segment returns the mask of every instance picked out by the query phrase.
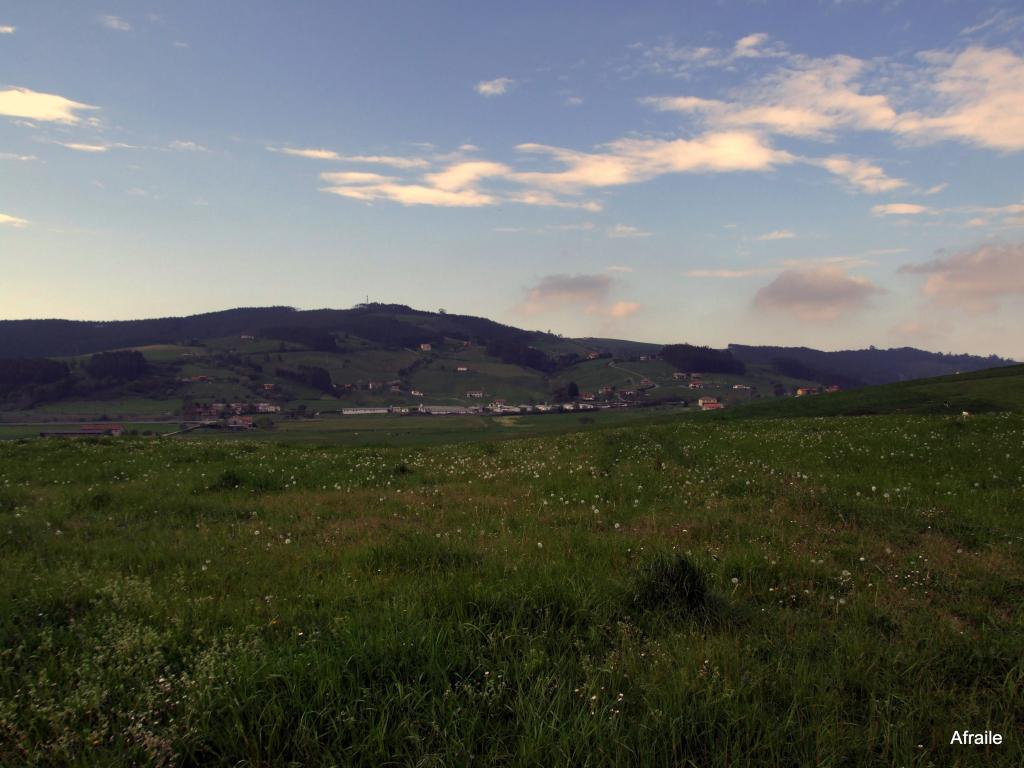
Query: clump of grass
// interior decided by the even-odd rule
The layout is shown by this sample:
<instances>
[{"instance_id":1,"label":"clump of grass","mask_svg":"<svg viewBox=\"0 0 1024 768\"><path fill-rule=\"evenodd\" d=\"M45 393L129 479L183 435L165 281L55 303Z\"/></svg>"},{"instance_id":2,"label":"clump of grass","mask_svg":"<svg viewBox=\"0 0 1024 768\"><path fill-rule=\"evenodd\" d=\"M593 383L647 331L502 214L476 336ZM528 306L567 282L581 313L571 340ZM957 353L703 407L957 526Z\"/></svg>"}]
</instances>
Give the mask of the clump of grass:
<instances>
[{"instance_id":1,"label":"clump of grass","mask_svg":"<svg viewBox=\"0 0 1024 768\"><path fill-rule=\"evenodd\" d=\"M631 603L634 609L642 611L667 610L705 616L710 613L714 601L703 572L682 555L660 555L641 567L634 576Z\"/></svg>"}]
</instances>

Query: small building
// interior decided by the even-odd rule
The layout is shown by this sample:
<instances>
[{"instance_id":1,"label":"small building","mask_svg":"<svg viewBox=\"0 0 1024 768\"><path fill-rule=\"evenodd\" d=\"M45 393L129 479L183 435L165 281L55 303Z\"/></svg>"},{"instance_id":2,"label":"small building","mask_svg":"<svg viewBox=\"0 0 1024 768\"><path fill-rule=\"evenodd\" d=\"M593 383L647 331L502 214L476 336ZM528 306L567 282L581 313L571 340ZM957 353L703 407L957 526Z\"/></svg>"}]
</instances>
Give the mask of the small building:
<instances>
[{"instance_id":1,"label":"small building","mask_svg":"<svg viewBox=\"0 0 1024 768\"><path fill-rule=\"evenodd\" d=\"M471 398L480 399L484 398L484 392L481 390L472 390L466 392L466 396Z\"/></svg>"},{"instance_id":2,"label":"small building","mask_svg":"<svg viewBox=\"0 0 1024 768\"><path fill-rule=\"evenodd\" d=\"M282 406L265 402L260 402L255 404L256 412L261 414L270 413L277 413L281 411L281 407Z\"/></svg>"},{"instance_id":3,"label":"small building","mask_svg":"<svg viewBox=\"0 0 1024 768\"><path fill-rule=\"evenodd\" d=\"M247 341L251 341L255 339L255 336L247 334L244 334L240 336L241 340Z\"/></svg>"},{"instance_id":4,"label":"small building","mask_svg":"<svg viewBox=\"0 0 1024 768\"><path fill-rule=\"evenodd\" d=\"M835 393L841 391L841 387L838 385L829 385L824 388L825 393Z\"/></svg>"},{"instance_id":5,"label":"small building","mask_svg":"<svg viewBox=\"0 0 1024 768\"><path fill-rule=\"evenodd\" d=\"M595 351L594 351L587 353L587 359L590 360L598 359L600 357L600 353Z\"/></svg>"},{"instance_id":6,"label":"small building","mask_svg":"<svg viewBox=\"0 0 1024 768\"><path fill-rule=\"evenodd\" d=\"M263 383L262 387L264 391L271 391L275 390L276 386L274 383Z\"/></svg>"},{"instance_id":7,"label":"small building","mask_svg":"<svg viewBox=\"0 0 1024 768\"><path fill-rule=\"evenodd\" d=\"M96 424L83 424L80 428L80 433L84 435L98 435L121 436L124 431L123 425L119 424L98 423Z\"/></svg>"},{"instance_id":8,"label":"small building","mask_svg":"<svg viewBox=\"0 0 1024 768\"><path fill-rule=\"evenodd\" d=\"M641 379L639 384L639 388L643 389L647 389L652 388L655 386L653 381L649 378L645 377Z\"/></svg>"},{"instance_id":9,"label":"small building","mask_svg":"<svg viewBox=\"0 0 1024 768\"><path fill-rule=\"evenodd\" d=\"M698 406L703 410L713 410L723 408L724 406L717 398L708 396L698 398Z\"/></svg>"},{"instance_id":10,"label":"small building","mask_svg":"<svg viewBox=\"0 0 1024 768\"><path fill-rule=\"evenodd\" d=\"M388 413L389 409L386 407L353 407L349 408L342 408L341 411L342 415L383 415Z\"/></svg>"},{"instance_id":11,"label":"small building","mask_svg":"<svg viewBox=\"0 0 1024 768\"><path fill-rule=\"evenodd\" d=\"M421 343L419 346L420 351L427 352L432 351L432 345L429 343Z\"/></svg>"},{"instance_id":12,"label":"small building","mask_svg":"<svg viewBox=\"0 0 1024 768\"><path fill-rule=\"evenodd\" d=\"M456 369L457 372L468 372L469 370L467 366L458 366Z\"/></svg>"},{"instance_id":13,"label":"small building","mask_svg":"<svg viewBox=\"0 0 1024 768\"><path fill-rule=\"evenodd\" d=\"M583 392L580 396L581 400L590 402L596 399L594 393L590 392Z\"/></svg>"},{"instance_id":14,"label":"small building","mask_svg":"<svg viewBox=\"0 0 1024 768\"><path fill-rule=\"evenodd\" d=\"M417 389L412 389L410 392L411 395L415 397L423 397L424 393L421 391Z\"/></svg>"},{"instance_id":15,"label":"small building","mask_svg":"<svg viewBox=\"0 0 1024 768\"><path fill-rule=\"evenodd\" d=\"M244 416L236 415L234 416L230 416L225 420L224 424L228 429L243 430L253 429L254 425L253 418L250 416Z\"/></svg>"},{"instance_id":16,"label":"small building","mask_svg":"<svg viewBox=\"0 0 1024 768\"><path fill-rule=\"evenodd\" d=\"M688 386L689 389L697 390L703 388L703 383L699 381L691 381Z\"/></svg>"},{"instance_id":17,"label":"small building","mask_svg":"<svg viewBox=\"0 0 1024 768\"><path fill-rule=\"evenodd\" d=\"M685 380L689 377L687 373L677 371L673 372L672 376L674 380Z\"/></svg>"},{"instance_id":18,"label":"small building","mask_svg":"<svg viewBox=\"0 0 1024 768\"><path fill-rule=\"evenodd\" d=\"M737 390L750 390L751 388L750 386L743 384L734 384L732 388L732 389Z\"/></svg>"},{"instance_id":19,"label":"small building","mask_svg":"<svg viewBox=\"0 0 1024 768\"><path fill-rule=\"evenodd\" d=\"M389 411L393 414L397 414L402 415L410 413L410 408L407 406L390 406Z\"/></svg>"},{"instance_id":20,"label":"small building","mask_svg":"<svg viewBox=\"0 0 1024 768\"><path fill-rule=\"evenodd\" d=\"M814 395L818 394L819 390L814 387L801 387L796 390L796 397Z\"/></svg>"}]
</instances>

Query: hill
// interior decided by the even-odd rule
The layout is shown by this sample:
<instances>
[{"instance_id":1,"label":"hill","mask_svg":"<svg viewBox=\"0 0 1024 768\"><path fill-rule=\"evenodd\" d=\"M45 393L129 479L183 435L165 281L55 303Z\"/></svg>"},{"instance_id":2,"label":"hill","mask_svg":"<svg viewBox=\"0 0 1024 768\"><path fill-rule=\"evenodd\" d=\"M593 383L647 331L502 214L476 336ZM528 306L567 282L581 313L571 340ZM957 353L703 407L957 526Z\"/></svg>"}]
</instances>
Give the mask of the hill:
<instances>
[{"instance_id":1,"label":"hill","mask_svg":"<svg viewBox=\"0 0 1024 768\"><path fill-rule=\"evenodd\" d=\"M964 412L975 414L989 412L1024 412L1024 364L967 373L871 387L858 390L753 403L734 409L717 413L718 418L826 416L850 416L880 414L943 414L958 415Z\"/></svg>"},{"instance_id":2,"label":"hill","mask_svg":"<svg viewBox=\"0 0 1024 768\"><path fill-rule=\"evenodd\" d=\"M355 406L412 406L423 402L470 406L496 401L527 404L579 398L595 402L635 405L687 401L699 394L715 396L728 405L792 394L799 387L839 384L847 388L928 375L974 370L1008 362L995 358L930 353L912 349L827 352L802 348L731 346L723 351L685 344L662 345L608 338L571 338L513 327L480 317L418 310L403 305L374 303L346 309L299 310L288 307L241 308L184 317L102 322L55 320L0 321L0 408L9 419L180 418L193 404L240 403L251 409L261 402L292 412L332 411ZM682 373L705 373L697 393Z\"/></svg>"}]
</instances>

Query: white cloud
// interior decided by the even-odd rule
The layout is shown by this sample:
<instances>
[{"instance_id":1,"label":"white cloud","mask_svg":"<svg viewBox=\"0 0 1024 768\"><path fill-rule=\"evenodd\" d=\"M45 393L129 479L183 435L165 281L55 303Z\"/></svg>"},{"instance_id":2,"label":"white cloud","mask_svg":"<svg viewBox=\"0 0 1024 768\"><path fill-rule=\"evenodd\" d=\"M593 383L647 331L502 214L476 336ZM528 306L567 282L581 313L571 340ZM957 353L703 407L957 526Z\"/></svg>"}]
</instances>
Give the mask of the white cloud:
<instances>
[{"instance_id":1,"label":"white cloud","mask_svg":"<svg viewBox=\"0 0 1024 768\"><path fill-rule=\"evenodd\" d=\"M492 80L479 82L474 86L474 90L479 94L486 96L490 96L501 95L507 92L508 88L515 83L514 79L506 77L500 77Z\"/></svg>"},{"instance_id":2,"label":"white cloud","mask_svg":"<svg viewBox=\"0 0 1024 768\"><path fill-rule=\"evenodd\" d=\"M918 215L932 212L931 208L919 204L901 203L892 203L888 204L882 204L873 206L871 210L872 214L876 216L901 215Z\"/></svg>"},{"instance_id":3,"label":"white cloud","mask_svg":"<svg viewBox=\"0 0 1024 768\"><path fill-rule=\"evenodd\" d=\"M635 271L632 267L620 265L611 265L606 267L606 271L610 272L623 273L631 273Z\"/></svg>"},{"instance_id":4,"label":"white cloud","mask_svg":"<svg viewBox=\"0 0 1024 768\"><path fill-rule=\"evenodd\" d=\"M65 143L63 142L58 142L61 146L75 151L87 153L103 153L108 151L111 146L104 144L92 144L72 142Z\"/></svg>"},{"instance_id":5,"label":"white cloud","mask_svg":"<svg viewBox=\"0 0 1024 768\"><path fill-rule=\"evenodd\" d=\"M11 35L15 33L16 29L14 26L2 25L4 26L0 26L0 34L7 35Z\"/></svg>"},{"instance_id":6,"label":"white cloud","mask_svg":"<svg viewBox=\"0 0 1024 768\"><path fill-rule=\"evenodd\" d=\"M616 186L644 181L671 173L754 171L770 170L777 165L793 162L795 158L788 153L768 146L758 135L748 132L722 132L705 134L692 139L646 139L622 138L599 147L604 151L590 153L539 144L522 144L516 148L523 152L548 156L565 167L561 170L542 172L519 172L515 178L521 183L575 194L585 189Z\"/></svg>"},{"instance_id":7,"label":"white cloud","mask_svg":"<svg viewBox=\"0 0 1024 768\"><path fill-rule=\"evenodd\" d=\"M76 102L55 94L35 92L25 88L10 88L0 92L0 116L23 118L45 122L55 122L69 124L79 123L81 118L76 112L97 109L96 107Z\"/></svg>"},{"instance_id":8,"label":"white cloud","mask_svg":"<svg viewBox=\"0 0 1024 768\"><path fill-rule=\"evenodd\" d=\"M565 99L565 104L568 106L578 106L584 104L584 98L577 96L570 96Z\"/></svg>"},{"instance_id":9,"label":"white cloud","mask_svg":"<svg viewBox=\"0 0 1024 768\"><path fill-rule=\"evenodd\" d=\"M267 150L285 154L290 156L321 160L340 160L339 154L333 150L310 148L298 148L286 147L280 148L268 147Z\"/></svg>"},{"instance_id":10,"label":"white cloud","mask_svg":"<svg viewBox=\"0 0 1024 768\"><path fill-rule=\"evenodd\" d=\"M634 226L622 224L616 224L607 230L607 236L614 239L623 238L638 238L649 237L652 233L640 229Z\"/></svg>"},{"instance_id":11,"label":"white cloud","mask_svg":"<svg viewBox=\"0 0 1024 768\"><path fill-rule=\"evenodd\" d=\"M940 193L950 186L948 182L942 182L944 183L937 184L924 190L923 194L927 196L934 195Z\"/></svg>"},{"instance_id":12,"label":"white cloud","mask_svg":"<svg viewBox=\"0 0 1024 768\"><path fill-rule=\"evenodd\" d=\"M762 241L770 241L790 239L796 238L796 234L791 230L783 229L766 233L756 237L755 240Z\"/></svg>"},{"instance_id":13,"label":"white cloud","mask_svg":"<svg viewBox=\"0 0 1024 768\"><path fill-rule=\"evenodd\" d=\"M4 225L16 228L21 228L26 226L30 223L27 220L6 214L0 213L0 225Z\"/></svg>"},{"instance_id":14,"label":"white cloud","mask_svg":"<svg viewBox=\"0 0 1024 768\"><path fill-rule=\"evenodd\" d=\"M903 179L888 177L882 168L862 159L856 159L841 155L835 155L809 161L844 179L848 185L861 191L871 194L883 193L907 186L907 182Z\"/></svg>"},{"instance_id":15,"label":"white cloud","mask_svg":"<svg viewBox=\"0 0 1024 768\"><path fill-rule=\"evenodd\" d=\"M789 315L803 322L829 322L865 308L871 297L883 291L865 278L851 276L843 267L831 265L786 270L757 292L752 303L755 308Z\"/></svg>"},{"instance_id":16,"label":"white cloud","mask_svg":"<svg viewBox=\"0 0 1024 768\"><path fill-rule=\"evenodd\" d=\"M371 184L391 182L396 181L395 177L369 172L354 172L327 172L321 173L320 178L328 183L341 185L350 184Z\"/></svg>"},{"instance_id":17,"label":"white cloud","mask_svg":"<svg viewBox=\"0 0 1024 768\"><path fill-rule=\"evenodd\" d=\"M174 140L168 145L170 149L177 151L208 152L207 148L195 142L179 140Z\"/></svg>"},{"instance_id":18,"label":"white cloud","mask_svg":"<svg viewBox=\"0 0 1024 768\"><path fill-rule=\"evenodd\" d=\"M34 155L22 155L14 153L6 153L0 152L0 160L10 160L27 162L39 159Z\"/></svg>"},{"instance_id":19,"label":"white cloud","mask_svg":"<svg viewBox=\"0 0 1024 768\"><path fill-rule=\"evenodd\" d=\"M907 265L900 269L901 273L926 276L920 292L924 295L943 305L955 307L974 313L993 312L1001 299L1024 296L1024 244L1013 244L988 244L916 265Z\"/></svg>"},{"instance_id":20,"label":"white cloud","mask_svg":"<svg viewBox=\"0 0 1024 768\"><path fill-rule=\"evenodd\" d=\"M132 25L119 17L114 15L104 15L99 18L99 23L108 29L127 32L132 30Z\"/></svg>"},{"instance_id":21,"label":"white cloud","mask_svg":"<svg viewBox=\"0 0 1024 768\"><path fill-rule=\"evenodd\" d=\"M883 61L867 61L843 55L817 59L798 55L784 55L784 63L771 73L732 92L730 100L707 99L690 95L651 97L641 101L656 109L687 114L715 129L754 128L778 134L829 140L840 130L881 131L917 141L949 139L1005 151L1024 150L1024 59L1009 49L971 46L956 54L928 50L918 56L917 66L900 68Z\"/></svg>"}]
</instances>

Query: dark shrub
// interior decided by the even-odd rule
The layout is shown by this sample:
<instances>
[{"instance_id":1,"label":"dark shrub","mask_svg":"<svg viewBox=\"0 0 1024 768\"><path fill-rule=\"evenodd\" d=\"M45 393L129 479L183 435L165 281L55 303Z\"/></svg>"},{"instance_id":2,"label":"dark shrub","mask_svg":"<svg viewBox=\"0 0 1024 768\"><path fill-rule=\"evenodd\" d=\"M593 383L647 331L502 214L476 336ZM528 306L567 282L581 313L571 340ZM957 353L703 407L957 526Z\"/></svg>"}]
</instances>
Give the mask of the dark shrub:
<instances>
[{"instance_id":1,"label":"dark shrub","mask_svg":"<svg viewBox=\"0 0 1024 768\"><path fill-rule=\"evenodd\" d=\"M652 561L638 571L634 580L632 603L635 608L643 611L662 609L674 609L692 613L704 613L709 609L710 597L705 578L701 571L684 557L679 555L669 556L662 555Z\"/></svg>"}]
</instances>

